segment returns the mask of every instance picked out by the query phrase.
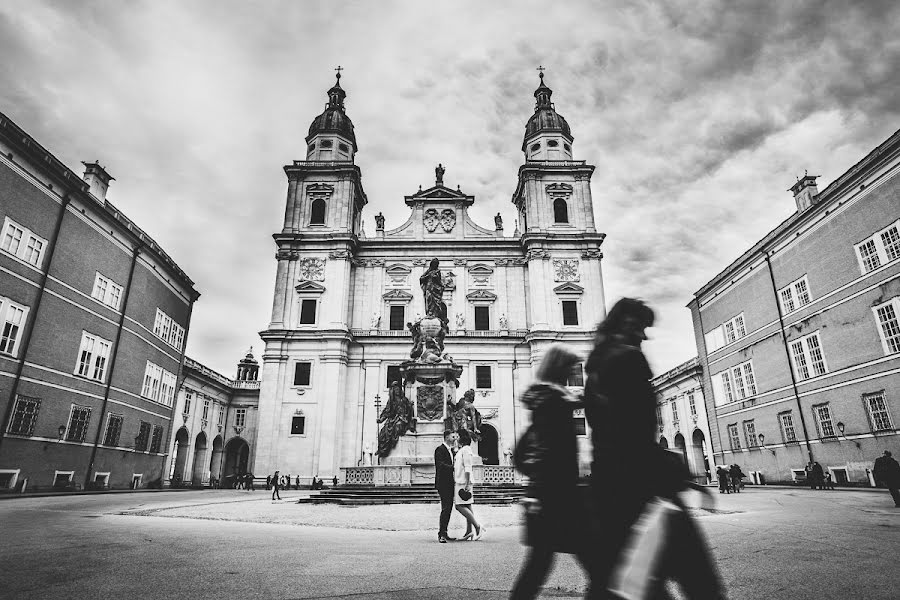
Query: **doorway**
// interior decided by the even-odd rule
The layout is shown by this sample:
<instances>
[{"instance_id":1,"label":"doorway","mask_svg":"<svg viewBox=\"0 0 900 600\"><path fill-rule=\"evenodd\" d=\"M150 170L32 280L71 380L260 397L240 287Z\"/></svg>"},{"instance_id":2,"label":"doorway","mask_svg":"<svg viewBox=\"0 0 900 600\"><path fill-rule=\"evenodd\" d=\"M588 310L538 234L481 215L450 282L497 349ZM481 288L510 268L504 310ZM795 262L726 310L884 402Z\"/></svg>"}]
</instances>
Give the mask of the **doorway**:
<instances>
[{"instance_id":1,"label":"doorway","mask_svg":"<svg viewBox=\"0 0 900 600\"><path fill-rule=\"evenodd\" d=\"M498 446L499 440L497 430L491 425L482 423L481 430L482 438L478 443L478 452L482 459L482 463L486 465L499 465L499 457Z\"/></svg>"}]
</instances>

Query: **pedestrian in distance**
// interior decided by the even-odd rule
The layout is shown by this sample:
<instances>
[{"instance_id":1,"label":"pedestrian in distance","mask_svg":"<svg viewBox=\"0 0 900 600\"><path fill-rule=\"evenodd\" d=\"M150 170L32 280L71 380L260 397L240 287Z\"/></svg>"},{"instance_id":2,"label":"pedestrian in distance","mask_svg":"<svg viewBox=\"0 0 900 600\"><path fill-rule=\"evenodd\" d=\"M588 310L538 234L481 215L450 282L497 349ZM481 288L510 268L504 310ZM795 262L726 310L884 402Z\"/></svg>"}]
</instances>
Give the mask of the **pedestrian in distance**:
<instances>
[{"instance_id":1,"label":"pedestrian in distance","mask_svg":"<svg viewBox=\"0 0 900 600\"><path fill-rule=\"evenodd\" d=\"M745 475L738 464L732 464L729 470L729 474L731 482L732 491L735 493L739 493L742 485L742 479Z\"/></svg>"},{"instance_id":2,"label":"pedestrian in distance","mask_svg":"<svg viewBox=\"0 0 900 600\"><path fill-rule=\"evenodd\" d=\"M300 477L298 474L296 477L295 485L295 489L298 490L300 489Z\"/></svg>"},{"instance_id":3,"label":"pedestrian in distance","mask_svg":"<svg viewBox=\"0 0 900 600\"><path fill-rule=\"evenodd\" d=\"M884 451L883 455L876 460L873 467L873 472L876 482L888 489L895 503L895 507L900 507L900 464L892 456L891 451Z\"/></svg>"},{"instance_id":4,"label":"pedestrian in distance","mask_svg":"<svg viewBox=\"0 0 900 600\"><path fill-rule=\"evenodd\" d=\"M525 507L526 544L530 547L510 596L512 600L535 599L552 566L556 552L573 553L578 557L586 571L590 572L587 533L590 529L583 495L578 492L578 450L573 411L583 406L565 386L574 367L580 369L580 358L562 344L553 344L546 351L536 374L536 379L522 395L520 401L532 414L531 425L517 445L514 455L516 465L529 479L528 496L523 503Z\"/></svg>"},{"instance_id":5,"label":"pedestrian in distance","mask_svg":"<svg viewBox=\"0 0 900 600\"><path fill-rule=\"evenodd\" d=\"M337 487L338 485L338 479L336 475L332 478L333 487Z\"/></svg>"},{"instance_id":6,"label":"pedestrian in distance","mask_svg":"<svg viewBox=\"0 0 900 600\"><path fill-rule=\"evenodd\" d=\"M730 476L729 471L722 466L718 466L716 470L719 486L719 493L731 494L730 480Z\"/></svg>"},{"instance_id":7,"label":"pedestrian in distance","mask_svg":"<svg viewBox=\"0 0 900 600\"><path fill-rule=\"evenodd\" d=\"M454 458L454 480L455 486L453 499L456 510L467 520L466 534L460 539L464 541L477 541L482 538L486 530L477 520L474 513L473 474L473 453L471 447L471 437L467 429L461 429L457 432L459 448Z\"/></svg>"},{"instance_id":8,"label":"pedestrian in distance","mask_svg":"<svg viewBox=\"0 0 900 600\"><path fill-rule=\"evenodd\" d=\"M830 472L826 473L825 472L824 489L831 490L835 489L832 476Z\"/></svg>"},{"instance_id":9,"label":"pedestrian in distance","mask_svg":"<svg viewBox=\"0 0 900 600\"><path fill-rule=\"evenodd\" d=\"M318 489L317 486L317 481L316 476L313 476L311 483L311 489L314 490Z\"/></svg>"},{"instance_id":10,"label":"pedestrian in distance","mask_svg":"<svg viewBox=\"0 0 900 600\"><path fill-rule=\"evenodd\" d=\"M690 486L690 475L681 459L657 445L656 396L651 382L652 373L640 346L647 339L645 329L653 325L655 316L651 308L639 300L624 297L614 305L597 329L594 347L587 361L584 400L586 416L591 429L593 448L593 473L605 475L591 478L592 514L598 533L592 541L592 569L589 597L600 597L619 582L618 575L635 555L625 553L632 541L647 533L663 535L662 554L653 556L651 575L642 581L658 586L666 579L678 580L686 597L708 600L725 598L721 581L700 531L676 496ZM640 518L663 503L656 499L665 499L668 505L676 505L665 528L656 531L634 527Z\"/></svg>"},{"instance_id":11,"label":"pedestrian in distance","mask_svg":"<svg viewBox=\"0 0 900 600\"><path fill-rule=\"evenodd\" d=\"M435 486L440 497L441 507L439 521L438 542L443 543L456 540L448 535L448 526L454 502L454 456L457 440L457 433L451 430L446 430L443 435L443 443L436 447L434 452L435 472Z\"/></svg>"},{"instance_id":12,"label":"pedestrian in distance","mask_svg":"<svg viewBox=\"0 0 900 600\"><path fill-rule=\"evenodd\" d=\"M281 501L279 490L280 486L280 472L276 471L272 479L273 486L272 497L273 502L276 498Z\"/></svg>"},{"instance_id":13,"label":"pedestrian in distance","mask_svg":"<svg viewBox=\"0 0 900 600\"><path fill-rule=\"evenodd\" d=\"M822 467L818 462L814 462L812 468L812 476L813 480L812 485L812 489L824 489L824 471Z\"/></svg>"}]
</instances>

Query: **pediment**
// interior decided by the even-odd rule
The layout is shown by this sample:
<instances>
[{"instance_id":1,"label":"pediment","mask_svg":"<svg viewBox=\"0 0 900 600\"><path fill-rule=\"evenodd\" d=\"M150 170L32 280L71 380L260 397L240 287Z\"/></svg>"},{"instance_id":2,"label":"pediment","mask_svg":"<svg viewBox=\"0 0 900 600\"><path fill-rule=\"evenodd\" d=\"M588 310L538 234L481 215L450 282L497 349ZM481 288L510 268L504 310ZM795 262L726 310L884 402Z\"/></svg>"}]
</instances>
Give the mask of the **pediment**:
<instances>
[{"instance_id":1,"label":"pediment","mask_svg":"<svg viewBox=\"0 0 900 600\"><path fill-rule=\"evenodd\" d=\"M584 290L582 287L570 282L567 282L555 287L553 291L557 294L583 294Z\"/></svg>"},{"instance_id":2,"label":"pediment","mask_svg":"<svg viewBox=\"0 0 900 600\"><path fill-rule=\"evenodd\" d=\"M548 192L564 193L569 194L573 192L573 186L565 183L551 183L546 186L545 189Z\"/></svg>"},{"instance_id":3,"label":"pediment","mask_svg":"<svg viewBox=\"0 0 900 600\"><path fill-rule=\"evenodd\" d=\"M390 275L398 275L403 274L407 275L412 272L411 268L407 266L402 264L397 263L389 266L385 269L386 273Z\"/></svg>"},{"instance_id":4,"label":"pediment","mask_svg":"<svg viewBox=\"0 0 900 600\"><path fill-rule=\"evenodd\" d=\"M331 185L323 183L312 183L307 186L306 189L308 193L323 193L330 194L334 192L334 187Z\"/></svg>"},{"instance_id":5,"label":"pediment","mask_svg":"<svg viewBox=\"0 0 900 600\"><path fill-rule=\"evenodd\" d=\"M410 293L403 290L393 290L383 294L382 298L385 300L390 300L410 302L413 298L413 295Z\"/></svg>"},{"instance_id":6,"label":"pediment","mask_svg":"<svg viewBox=\"0 0 900 600\"><path fill-rule=\"evenodd\" d=\"M319 284L312 281L303 281L295 286L295 290L299 293L314 294L319 294L324 293L326 288Z\"/></svg>"},{"instance_id":7,"label":"pediment","mask_svg":"<svg viewBox=\"0 0 900 600\"><path fill-rule=\"evenodd\" d=\"M493 268L483 263L479 263L472 266L467 269L468 272L472 274L490 274L494 272Z\"/></svg>"},{"instance_id":8,"label":"pediment","mask_svg":"<svg viewBox=\"0 0 900 600\"><path fill-rule=\"evenodd\" d=\"M497 295L491 292L484 290L477 290L470 293L466 295L467 300L474 301L480 300L483 301L489 301L493 302L497 299Z\"/></svg>"},{"instance_id":9,"label":"pediment","mask_svg":"<svg viewBox=\"0 0 900 600\"><path fill-rule=\"evenodd\" d=\"M421 190L410 196L405 196L405 202L409 205L419 202L434 202L455 203L459 202L470 206L474 201L474 196L467 195L458 189L454 190L443 185L436 185L425 190Z\"/></svg>"}]
</instances>

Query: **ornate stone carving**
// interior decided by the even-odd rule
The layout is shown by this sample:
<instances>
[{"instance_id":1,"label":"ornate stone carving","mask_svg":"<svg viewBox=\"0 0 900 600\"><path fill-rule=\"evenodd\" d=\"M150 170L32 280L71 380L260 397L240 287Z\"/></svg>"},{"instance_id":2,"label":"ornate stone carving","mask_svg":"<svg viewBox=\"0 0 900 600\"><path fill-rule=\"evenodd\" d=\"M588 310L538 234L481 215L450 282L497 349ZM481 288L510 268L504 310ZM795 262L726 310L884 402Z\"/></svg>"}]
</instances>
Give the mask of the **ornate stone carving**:
<instances>
[{"instance_id":1,"label":"ornate stone carving","mask_svg":"<svg viewBox=\"0 0 900 600\"><path fill-rule=\"evenodd\" d=\"M324 281L325 277L325 260L318 258L305 258L300 261L298 267L299 279L302 281Z\"/></svg>"},{"instance_id":2,"label":"ornate stone carving","mask_svg":"<svg viewBox=\"0 0 900 600\"><path fill-rule=\"evenodd\" d=\"M446 271L443 278L444 284L444 288L445 292L449 290L456 290L455 274L451 271Z\"/></svg>"},{"instance_id":3,"label":"ornate stone carving","mask_svg":"<svg viewBox=\"0 0 900 600\"><path fill-rule=\"evenodd\" d=\"M590 249L592 250L584 250L581 255L582 259L587 260L599 260L603 258L602 251L598 250Z\"/></svg>"},{"instance_id":4,"label":"ornate stone carving","mask_svg":"<svg viewBox=\"0 0 900 600\"><path fill-rule=\"evenodd\" d=\"M554 275L554 281L559 282L575 282L580 281L579 268L579 261L576 259L553 259Z\"/></svg>"},{"instance_id":5,"label":"ornate stone carving","mask_svg":"<svg viewBox=\"0 0 900 600\"><path fill-rule=\"evenodd\" d=\"M426 265L426 260L422 259L414 259L413 262L413 266L420 267L422 267Z\"/></svg>"},{"instance_id":6,"label":"ornate stone carving","mask_svg":"<svg viewBox=\"0 0 900 600\"><path fill-rule=\"evenodd\" d=\"M560 197L566 197L572 194L573 188L571 185L563 183L552 183L545 186L545 190L551 198Z\"/></svg>"},{"instance_id":7,"label":"ornate stone carving","mask_svg":"<svg viewBox=\"0 0 900 600\"><path fill-rule=\"evenodd\" d=\"M453 261L454 266L465 266L466 264L466 259L460 259L458 258Z\"/></svg>"},{"instance_id":8,"label":"ornate stone carving","mask_svg":"<svg viewBox=\"0 0 900 600\"><path fill-rule=\"evenodd\" d=\"M505 314L501 314L499 318L499 325L501 330L507 330L509 329L507 316Z\"/></svg>"},{"instance_id":9,"label":"ornate stone carving","mask_svg":"<svg viewBox=\"0 0 900 600\"><path fill-rule=\"evenodd\" d=\"M442 386L422 386L417 389L417 412L418 418L422 420L433 421L438 419L443 415L444 393Z\"/></svg>"},{"instance_id":10,"label":"ornate stone carving","mask_svg":"<svg viewBox=\"0 0 900 600\"><path fill-rule=\"evenodd\" d=\"M550 254L546 251L542 249L532 249L527 252L525 260L529 261L541 259L545 260L550 259Z\"/></svg>"},{"instance_id":11,"label":"ornate stone carving","mask_svg":"<svg viewBox=\"0 0 900 600\"><path fill-rule=\"evenodd\" d=\"M500 258L495 260L495 264L498 266L506 266L512 262L508 259L504 259Z\"/></svg>"},{"instance_id":12,"label":"ornate stone carving","mask_svg":"<svg viewBox=\"0 0 900 600\"><path fill-rule=\"evenodd\" d=\"M370 265L375 267L384 266L385 262L383 259L371 259L369 262Z\"/></svg>"},{"instance_id":13,"label":"ornate stone carving","mask_svg":"<svg viewBox=\"0 0 900 600\"><path fill-rule=\"evenodd\" d=\"M298 259L300 255L298 251L294 250L280 250L276 252L276 260L285 260L294 261Z\"/></svg>"},{"instance_id":14,"label":"ornate stone carving","mask_svg":"<svg viewBox=\"0 0 900 600\"><path fill-rule=\"evenodd\" d=\"M346 250L337 250L329 252L328 257L332 259L343 260L349 260L352 256L350 252Z\"/></svg>"},{"instance_id":15,"label":"ornate stone carving","mask_svg":"<svg viewBox=\"0 0 900 600\"><path fill-rule=\"evenodd\" d=\"M456 213L451 209L445 209L441 212L440 221L440 225L444 232L448 232L452 231L456 223Z\"/></svg>"},{"instance_id":16,"label":"ornate stone carving","mask_svg":"<svg viewBox=\"0 0 900 600\"><path fill-rule=\"evenodd\" d=\"M425 227L427 231L432 233L436 231L440 220L437 210L433 208L429 208L424 212L423 217L423 222Z\"/></svg>"}]
</instances>

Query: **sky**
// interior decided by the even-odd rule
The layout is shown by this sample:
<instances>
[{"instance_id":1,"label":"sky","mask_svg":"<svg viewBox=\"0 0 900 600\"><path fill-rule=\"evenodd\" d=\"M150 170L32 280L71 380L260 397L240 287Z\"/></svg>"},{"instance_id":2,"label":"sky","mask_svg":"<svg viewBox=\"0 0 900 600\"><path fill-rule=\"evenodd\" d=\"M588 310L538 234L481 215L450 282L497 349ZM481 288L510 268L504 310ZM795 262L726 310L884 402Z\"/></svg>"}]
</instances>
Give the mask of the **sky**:
<instances>
[{"instance_id":1,"label":"sky","mask_svg":"<svg viewBox=\"0 0 900 600\"><path fill-rule=\"evenodd\" d=\"M900 3L893 1L728 2L715 0L604 2L430 2L82 1L5 0L0 7L0 109L78 174L83 160L99 160L114 178L107 198L151 235L195 282L202 295L193 312L187 355L231 377L246 348L262 349L258 334L270 320L275 269L273 233L282 228L287 185L282 166L304 157L309 122L323 110L338 64L359 146L357 157L369 203L364 214L366 232L374 234L374 215L383 211L388 229L401 225L409 214L402 198L432 184L435 164L446 166L445 183L477 197L469 215L488 229L499 211L510 235L516 214L510 199L515 188L525 124L533 111L538 66L543 66L556 108L572 125L574 157L597 166L591 184L598 229L605 234L603 267L607 307L624 295L643 298L659 316L644 350L657 374L697 355L688 303L697 290L797 208L788 188L806 171L819 176L820 191L900 127Z\"/></svg>"}]
</instances>

